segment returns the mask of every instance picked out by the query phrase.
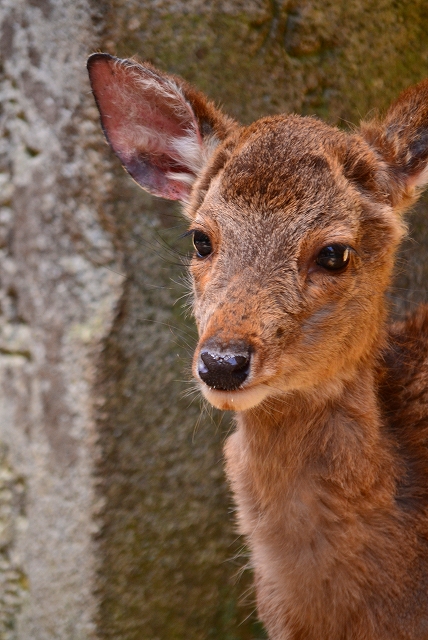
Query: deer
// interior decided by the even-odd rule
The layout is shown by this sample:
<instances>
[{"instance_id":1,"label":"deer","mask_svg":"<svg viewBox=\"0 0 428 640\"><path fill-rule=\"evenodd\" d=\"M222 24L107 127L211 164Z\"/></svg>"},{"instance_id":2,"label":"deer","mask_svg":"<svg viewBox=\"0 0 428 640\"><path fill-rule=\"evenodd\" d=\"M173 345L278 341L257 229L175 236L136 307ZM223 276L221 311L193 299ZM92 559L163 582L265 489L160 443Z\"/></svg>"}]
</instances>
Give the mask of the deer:
<instances>
[{"instance_id":1,"label":"deer","mask_svg":"<svg viewBox=\"0 0 428 640\"><path fill-rule=\"evenodd\" d=\"M181 202L195 248L190 267L193 288L193 310L199 335L192 366L203 396L216 408L235 411L235 431L225 440L225 467L237 507L238 527L250 550L258 612L271 640L428 640L428 306L422 305L403 321L390 321L386 295L391 282L397 249L406 232L405 212L414 204L428 181L428 79L404 91L383 115L377 115L346 132L313 117L291 114L266 116L247 126L240 125L182 78L163 72L146 63L95 52L88 60L89 75L106 140L132 178L152 195Z\"/></svg>"}]
</instances>

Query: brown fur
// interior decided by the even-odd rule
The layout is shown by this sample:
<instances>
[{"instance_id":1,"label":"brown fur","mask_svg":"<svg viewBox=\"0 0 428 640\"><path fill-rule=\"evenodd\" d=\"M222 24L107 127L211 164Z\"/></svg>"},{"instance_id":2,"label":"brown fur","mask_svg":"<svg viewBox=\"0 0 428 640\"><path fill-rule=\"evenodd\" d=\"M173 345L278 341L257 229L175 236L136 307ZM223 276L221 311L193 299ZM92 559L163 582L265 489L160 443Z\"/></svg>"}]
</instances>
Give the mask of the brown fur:
<instances>
[{"instance_id":1,"label":"brown fur","mask_svg":"<svg viewBox=\"0 0 428 640\"><path fill-rule=\"evenodd\" d=\"M310 118L291 116L267 117L243 129L226 118L206 106L207 119L215 123L217 141L194 176L194 182L184 200L192 228L210 237L213 252L204 259L195 258L191 268L195 294L194 310L200 336L193 366L197 378L201 351L207 347L225 351L235 345L251 345L251 368L248 378L235 390L209 388L201 381L202 393L219 408L238 409L236 430L225 445L226 469L237 502L239 527L251 548L259 613L272 640L419 640L428 639L428 307L423 307L409 320L387 327L384 295L390 281L396 250L404 231L401 215L428 180L428 85L428 80L404 93L383 118L366 124L350 135ZM352 247L351 260L344 271L333 273L316 264L321 248L338 242ZM109 99L102 101L100 86L119 62L99 55L89 63L104 124L108 128ZM194 107L199 123L204 120L204 103L175 79L178 96ZM163 195L176 193L169 183ZM174 127L183 137L190 129ZM205 144L201 127L199 145Z\"/></svg>"}]
</instances>

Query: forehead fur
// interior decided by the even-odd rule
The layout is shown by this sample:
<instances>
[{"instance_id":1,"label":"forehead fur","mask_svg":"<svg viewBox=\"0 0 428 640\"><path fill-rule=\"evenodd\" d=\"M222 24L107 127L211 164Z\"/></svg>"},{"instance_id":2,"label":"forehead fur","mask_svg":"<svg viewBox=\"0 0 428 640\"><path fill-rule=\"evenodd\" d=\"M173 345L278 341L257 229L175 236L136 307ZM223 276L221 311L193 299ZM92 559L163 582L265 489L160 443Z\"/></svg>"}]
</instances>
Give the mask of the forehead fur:
<instances>
[{"instance_id":1,"label":"forehead fur","mask_svg":"<svg viewBox=\"0 0 428 640\"><path fill-rule=\"evenodd\" d=\"M382 165L377 155L359 135L342 132L314 118L291 115L264 118L249 126L234 132L219 149L196 188L194 212L203 224L216 219L220 211L221 227L226 228L230 222L232 230L239 219L241 225L249 225L253 239L257 237L258 230L265 234L270 228L283 229L297 240L306 228L321 230L335 225L356 240L362 232L369 250L380 250L379 243L395 246L405 229L385 201L377 180L382 172Z\"/></svg>"},{"instance_id":2,"label":"forehead fur","mask_svg":"<svg viewBox=\"0 0 428 640\"><path fill-rule=\"evenodd\" d=\"M314 204L327 206L344 195L340 186L345 187L341 164L337 156L346 145L347 135L315 119L296 116L275 116L260 120L252 125L241 130L222 168L220 194L225 201L252 208L275 210L286 208L298 202L304 202L306 206Z\"/></svg>"}]
</instances>

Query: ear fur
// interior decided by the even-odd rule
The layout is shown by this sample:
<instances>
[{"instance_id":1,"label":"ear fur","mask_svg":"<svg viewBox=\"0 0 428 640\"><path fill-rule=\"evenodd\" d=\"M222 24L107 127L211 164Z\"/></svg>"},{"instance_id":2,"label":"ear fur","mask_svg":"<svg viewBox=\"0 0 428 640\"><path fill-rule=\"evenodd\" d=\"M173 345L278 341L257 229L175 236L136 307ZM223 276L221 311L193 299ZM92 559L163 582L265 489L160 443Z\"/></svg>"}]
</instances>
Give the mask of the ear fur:
<instances>
[{"instance_id":1,"label":"ear fur","mask_svg":"<svg viewBox=\"0 0 428 640\"><path fill-rule=\"evenodd\" d=\"M100 114L102 127L108 142L126 169L138 184L151 193L165 198L187 202L192 186L214 149L236 125L233 120L222 114L205 97L179 78L161 73L147 63L141 64L134 60L121 60L108 54L98 53L89 57L87 65L93 92Z\"/></svg>"},{"instance_id":2,"label":"ear fur","mask_svg":"<svg viewBox=\"0 0 428 640\"><path fill-rule=\"evenodd\" d=\"M383 119L377 119L361 124L360 132L365 140L381 159L383 177L381 181L383 189L387 191L387 195L391 205L398 210L404 210L415 202L421 191L428 184L428 79L401 93L398 99L391 105Z\"/></svg>"}]
</instances>

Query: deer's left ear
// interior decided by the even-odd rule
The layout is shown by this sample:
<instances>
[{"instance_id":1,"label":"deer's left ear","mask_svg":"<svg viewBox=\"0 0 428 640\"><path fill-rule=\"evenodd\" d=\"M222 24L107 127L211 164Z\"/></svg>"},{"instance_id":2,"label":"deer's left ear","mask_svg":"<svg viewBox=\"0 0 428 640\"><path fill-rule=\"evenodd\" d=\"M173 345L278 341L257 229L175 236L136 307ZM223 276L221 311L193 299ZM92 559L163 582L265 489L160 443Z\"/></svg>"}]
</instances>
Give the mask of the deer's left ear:
<instances>
[{"instance_id":1,"label":"deer's left ear","mask_svg":"<svg viewBox=\"0 0 428 640\"><path fill-rule=\"evenodd\" d=\"M382 188L385 192L393 207L399 210L404 210L414 202L428 183L428 79L402 92L397 101L391 105L383 119L361 123L360 133L382 160L383 170Z\"/></svg>"},{"instance_id":2,"label":"deer's left ear","mask_svg":"<svg viewBox=\"0 0 428 640\"><path fill-rule=\"evenodd\" d=\"M217 144L226 137L236 125L233 120L220 112L202 95L180 78L164 74L148 64L140 64L133 60L120 60L108 54L98 53L88 58L88 70L93 91L100 114L103 130L110 145L134 180L152 194L166 198L187 202L192 185Z\"/></svg>"}]
</instances>

